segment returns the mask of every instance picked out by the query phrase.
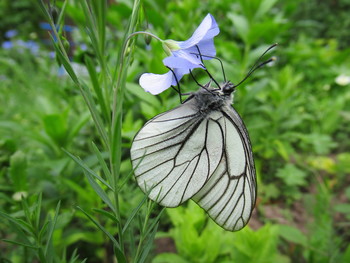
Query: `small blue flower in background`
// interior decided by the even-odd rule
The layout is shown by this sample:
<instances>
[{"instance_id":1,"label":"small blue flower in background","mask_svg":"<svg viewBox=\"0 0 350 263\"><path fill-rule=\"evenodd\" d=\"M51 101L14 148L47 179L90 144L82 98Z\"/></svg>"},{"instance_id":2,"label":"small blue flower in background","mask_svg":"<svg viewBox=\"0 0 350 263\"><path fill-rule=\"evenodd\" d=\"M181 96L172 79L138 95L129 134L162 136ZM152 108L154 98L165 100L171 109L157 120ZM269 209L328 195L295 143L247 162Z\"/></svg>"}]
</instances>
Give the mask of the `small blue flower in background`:
<instances>
[{"instance_id":1,"label":"small blue flower in background","mask_svg":"<svg viewBox=\"0 0 350 263\"><path fill-rule=\"evenodd\" d=\"M21 53L22 52L26 49L30 51L33 55L37 55L39 53L40 47L38 43L32 40L26 41L19 39L20 40L10 41L4 41L2 44L2 48L5 49L15 49L15 47L17 51Z\"/></svg>"},{"instance_id":2,"label":"small blue flower in background","mask_svg":"<svg viewBox=\"0 0 350 263\"><path fill-rule=\"evenodd\" d=\"M30 50L31 53L35 55L37 55L39 52L40 47L38 43L32 40L28 40L30 41L25 42L25 47Z\"/></svg>"},{"instance_id":3,"label":"small blue flower in background","mask_svg":"<svg viewBox=\"0 0 350 263\"><path fill-rule=\"evenodd\" d=\"M84 51L88 50L88 46L84 43L80 45L80 49L83 51Z\"/></svg>"},{"instance_id":4,"label":"small blue flower in background","mask_svg":"<svg viewBox=\"0 0 350 263\"><path fill-rule=\"evenodd\" d=\"M12 41L4 41L2 44L2 48L5 49L10 49L14 46L13 45Z\"/></svg>"},{"instance_id":5,"label":"small blue flower in background","mask_svg":"<svg viewBox=\"0 0 350 263\"><path fill-rule=\"evenodd\" d=\"M13 30L7 30L9 31L5 32L5 37L9 39L13 38L14 37L18 34L18 31L15 29L11 29Z\"/></svg>"},{"instance_id":6,"label":"small blue flower in background","mask_svg":"<svg viewBox=\"0 0 350 263\"><path fill-rule=\"evenodd\" d=\"M55 51L50 51L49 54L49 58L51 59L55 59L56 58L56 54Z\"/></svg>"},{"instance_id":7,"label":"small blue flower in background","mask_svg":"<svg viewBox=\"0 0 350 263\"><path fill-rule=\"evenodd\" d=\"M180 79L186 74L187 74L192 70L196 68L201 68L205 69L198 54L199 52L203 55L202 59L212 59L204 56L215 56L216 52L213 39L220 31L214 17L210 14L208 14L201 23L190 38L185 41L180 41L168 40L162 41L163 47L166 52L169 56L163 60L164 65L172 69L174 72L170 71L164 74L160 74L146 73L142 74L139 80L139 83L144 90L154 95L158 94L169 88L171 85L175 86ZM176 77L175 79L174 73Z\"/></svg>"}]
</instances>

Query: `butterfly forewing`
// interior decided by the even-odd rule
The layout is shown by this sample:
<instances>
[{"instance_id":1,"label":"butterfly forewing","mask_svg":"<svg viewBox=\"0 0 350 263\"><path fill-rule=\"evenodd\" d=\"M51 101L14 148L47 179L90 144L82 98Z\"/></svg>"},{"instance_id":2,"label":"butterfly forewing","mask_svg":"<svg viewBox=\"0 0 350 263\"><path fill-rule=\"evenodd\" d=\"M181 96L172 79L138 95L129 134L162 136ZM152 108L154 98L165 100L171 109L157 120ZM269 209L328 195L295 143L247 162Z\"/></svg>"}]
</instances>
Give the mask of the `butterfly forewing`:
<instances>
[{"instance_id":1,"label":"butterfly forewing","mask_svg":"<svg viewBox=\"0 0 350 263\"><path fill-rule=\"evenodd\" d=\"M131 157L137 182L144 192L150 191L149 196L150 198L167 207L175 207L182 203L190 198L200 190L218 166L221 156L216 152L223 152L223 134L221 128L215 121L201 118L194 106L192 100L174 109L159 115L147 122L135 137L131 150ZM213 111L212 115L218 114Z\"/></svg>"}]
</instances>

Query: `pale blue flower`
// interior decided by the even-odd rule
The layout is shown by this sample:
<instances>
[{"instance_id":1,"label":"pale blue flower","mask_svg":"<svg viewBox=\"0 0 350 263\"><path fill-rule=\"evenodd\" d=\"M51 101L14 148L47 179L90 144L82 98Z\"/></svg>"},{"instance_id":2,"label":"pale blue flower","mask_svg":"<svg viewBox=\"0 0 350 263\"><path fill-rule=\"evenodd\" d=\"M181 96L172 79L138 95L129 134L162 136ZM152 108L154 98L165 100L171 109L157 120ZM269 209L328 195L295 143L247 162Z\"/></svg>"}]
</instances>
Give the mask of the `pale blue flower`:
<instances>
[{"instance_id":1,"label":"pale blue flower","mask_svg":"<svg viewBox=\"0 0 350 263\"><path fill-rule=\"evenodd\" d=\"M175 86L180 79L186 74L187 74L192 70L196 68L201 68L206 69L202 63L199 53L202 55L202 59L211 59L210 57L215 56L216 52L213 38L220 32L217 24L214 18L211 14L208 14L201 23L190 38L185 41L181 41L167 40L163 41L163 47L169 56L163 60L164 65L172 69L174 72L170 71L164 74L160 74L146 73L141 76L139 82L142 88L154 95L158 94L169 88L171 86ZM173 72L175 73L176 77L174 76Z\"/></svg>"},{"instance_id":2,"label":"pale blue flower","mask_svg":"<svg viewBox=\"0 0 350 263\"><path fill-rule=\"evenodd\" d=\"M19 32L15 29L11 29L13 30L9 30L5 32L5 37L10 39L11 38L15 37L18 33Z\"/></svg>"},{"instance_id":3,"label":"pale blue flower","mask_svg":"<svg viewBox=\"0 0 350 263\"><path fill-rule=\"evenodd\" d=\"M7 49L11 49L13 46L13 42L11 41L4 41L2 44L2 48Z\"/></svg>"}]
</instances>

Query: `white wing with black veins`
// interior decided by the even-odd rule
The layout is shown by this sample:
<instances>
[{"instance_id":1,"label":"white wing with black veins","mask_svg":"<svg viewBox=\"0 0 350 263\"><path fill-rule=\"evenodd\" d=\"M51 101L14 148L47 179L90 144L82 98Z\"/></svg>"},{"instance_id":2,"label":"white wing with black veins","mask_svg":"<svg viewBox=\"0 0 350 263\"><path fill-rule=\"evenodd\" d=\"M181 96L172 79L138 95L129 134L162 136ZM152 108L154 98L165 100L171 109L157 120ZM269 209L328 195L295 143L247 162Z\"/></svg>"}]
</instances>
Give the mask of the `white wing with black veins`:
<instances>
[{"instance_id":1,"label":"white wing with black veins","mask_svg":"<svg viewBox=\"0 0 350 263\"><path fill-rule=\"evenodd\" d=\"M255 171L250 142L246 129L238 113L231 107L225 107L223 112L222 118L219 120L220 126L223 130L224 145L222 158L217 169L204 186L192 199L202 207L217 224L230 231L236 231L244 227L249 220L253 209L255 205L256 195L256 184Z\"/></svg>"},{"instance_id":2,"label":"white wing with black veins","mask_svg":"<svg viewBox=\"0 0 350 263\"><path fill-rule=\"evenodd\" d=\"M255 203L256 195L256 188L255 171L248 134L241 119L236 111L231 107L224 106L220 110L211 112L205 116L199 113L193 99L176 108L159 115L147 122L135 137L131 150L131 157L136 179L140 187L145 193L149 193L150 198L164 206L175 207L191 198L201 206L217 224L228 230L232 231L241 229L248 221Z\"/></svg>"}]
</instances>

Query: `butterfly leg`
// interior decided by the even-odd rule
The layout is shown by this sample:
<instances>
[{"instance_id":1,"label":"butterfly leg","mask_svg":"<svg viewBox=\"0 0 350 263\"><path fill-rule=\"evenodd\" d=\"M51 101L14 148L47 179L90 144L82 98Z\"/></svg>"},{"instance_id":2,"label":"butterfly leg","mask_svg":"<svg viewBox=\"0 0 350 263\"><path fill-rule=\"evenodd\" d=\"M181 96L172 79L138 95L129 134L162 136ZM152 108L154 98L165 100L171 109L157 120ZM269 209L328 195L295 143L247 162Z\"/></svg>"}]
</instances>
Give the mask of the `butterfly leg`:
<instances>
[{"instance_id":1,"label":"butterfly leg","mask_svg":"<svg viewBox=\"0 0 350 263\"><path fill-rule=\"evenodd\" d=\"M182 94L181 91L180 84L174 71L174 70L169 67L167 67L172 73L175 79L177 84L176 87L172 85L171 86L179 95L180 100L181 104L183 103L182 96L182 95L186 95L187 94Z\"/></svg>"},{"instance_id":2,"label":"butterfly leg","mask_svg":"<svg viewBox=\"0 0 350 263\"><path fill-rule=\"evenodd\" d=\"M199 45L195 45L197 49L199 57L200 57L202 64L204 67L205 72L207 73L211 80L213 80L216 85L217 85L220 90L221 88L219 84L212 76L209 72L204 65L203 58L203 57L198 46Z\"/></svg>"}]
</instances>

